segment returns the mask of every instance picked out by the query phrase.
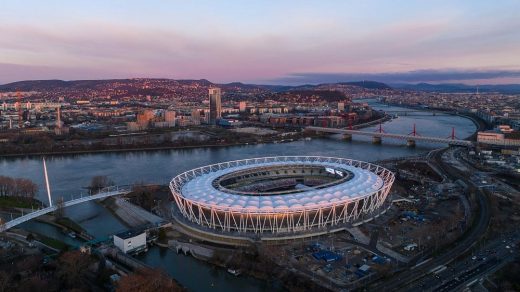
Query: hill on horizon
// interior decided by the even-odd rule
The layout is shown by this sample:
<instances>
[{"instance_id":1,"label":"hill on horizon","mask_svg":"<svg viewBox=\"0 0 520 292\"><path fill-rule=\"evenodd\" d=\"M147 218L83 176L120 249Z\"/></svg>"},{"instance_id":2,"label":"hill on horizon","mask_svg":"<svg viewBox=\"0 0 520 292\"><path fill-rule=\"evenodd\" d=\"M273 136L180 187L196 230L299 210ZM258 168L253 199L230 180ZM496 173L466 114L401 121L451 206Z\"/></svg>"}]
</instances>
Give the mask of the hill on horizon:
<instances>
[{"instance_id":1,"label":"hill on horizon","mask_svg":"<svg viewBox=\"0 0 520 292\"><path fill-rule=\"evenodd\" d=\"M461 83L450 83L432 84L428 83L406 84L391 84L392 88L398 89L418 91L434 92L457 93L477 93L477 86L480 93L485 93L496 92L506 94L520 94L520 84L502 84L494 85L490 84L486 85L469 85Z\"/></svg>"},{"instance_id":2,"label":"hill on horizon","mask_svg":"<svg viewBox=\"0 0 520 292\"><path fill-rule=\"evenodd\" d=\"M343 82L313 85L300 85L296 86L280 85L248 84L240 82L222 83L214 83L208 80L204 79L197 80L193 79L180 80L163 78L130 78L128 79L111 79L89 80L70 80L68 81L56 79L44 80L32 80L18 81L1 85L0 90L5 91L14 91L18 90L27 91L33 91L50 90L56 88L72 88L76 89L87 88L91 88L110 83L126 83L130 84L134 82L151 81L162 81L180 84L191 84L196 83L202 86L220 86L224 88L259 88L270 91L277 92L292 90L318 89L325 86L340 85L354 86L369 89L392 89L386 84L374 81L365 81Z\"/></svg>"},{"instance_id":3,"label":"hill on horizon","mask_svg":"<svg viewBox=\"0 0 520 292\"><path fill-rule=\"evenodd\" d=\"M110 79L88 80L70 80L68 81L56 79L44 80L32 80L18 81L1 85L0 86L0 90L9 90L13 91L18 90L24 90L28 91L33 90L46 90L54 88L83 88L81 87L90 88L98 85L117 82L120 83L126 83L130 84L137 81L144 81L148 80L152 81L168 81L180 83L192 83L196 82L208 86L215 84L205 79L195 80L178 80L162 78L129 78L127 79Z\"/></svg>"},{"instance_id":4,"label":"hill on horizon","mask_svg":"<svg viewBox=\"0 0 520 292\"><path fill-rule=\"evenodd\" d=\"M477 91L477 85L469 85L461 83L444 83L440 84L422 83L411 84L405 83L388 84L380 82L367 80L363 81L354 81L330 83L295 85L297 86L283 85L249 84L240 82L220 83L214 83L206 79L180 79L154 78L130 78L128 79L111 79L89 80L74 80L66 81L57 79L45 80L33 80L19 81L0 85L0 91L14 91L18 90L27 91L39 91L50 90L58 88L83 89L94 88L112 83L126 84L130 85L133 83L147 81L163 81L172 85L183 85L196 84L200 86L219 86L225 89L259 89L274 92L280 92L296 90L321 90L325 88L331 88L345 86L352 86L372 90L393 90L391 89L431 92L458 93L472 93ZM478 85L479 92L484 93L489 93L494 92L506 94L520 94L520 84L505 84L495 85Z\"/></svg>"}]
</instances>

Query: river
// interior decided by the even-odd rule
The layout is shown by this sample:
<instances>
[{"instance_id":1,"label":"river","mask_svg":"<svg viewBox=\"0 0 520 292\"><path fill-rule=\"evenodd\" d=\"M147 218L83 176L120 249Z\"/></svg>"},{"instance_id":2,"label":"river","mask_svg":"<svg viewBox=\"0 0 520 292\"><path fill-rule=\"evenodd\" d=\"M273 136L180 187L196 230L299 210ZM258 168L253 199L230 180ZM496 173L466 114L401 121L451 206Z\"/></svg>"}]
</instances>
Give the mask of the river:
<instances>
[{"instance_id":1,"label":"river","mask_svg":"<svg viewBox=\"0 0 520 292\"><path fill-rule=\"evenodd\" d=\"M46 158L53 198L64 197L66 200L85 192L84 187L88 186L92 177L98 175L108 176L119 185L139 182L167 184L172 177L184 171L197 167L218 162L256 157L284 155L318 155L343 157L369 161L416 155L439 147L439 145L420 143L414 148L407 147L403 141L383 140L382 145L372 145L369 137L356 137L350 142L344 142L338 134L326 138L314 139L307 141L296 141L288 143L249 145L215 148L105 153L53 156ZM157 248L153 248L141 259L152 266L162 267L182 284L191 290L204 290L212 288L234 291L260 291L273 289L264 282L246 277L232 277L224 272L192 258L176 254L170 251L161 251ZM418 134L426 136L449 137L451 130L455 126L457 136L463 138L472 134L477 129L471 120L457 116L443 115L434 116L425 111L423 114L399 117L383 124L383 128L386 132L406 134L411 132L415 123ZM126 229L125 225L104 208L93 201L65 209L66 215L77 222L90 233L97 237L105 237ZM19 157L17 158L0 158L0 175L29 178L39 185L39 198L46 203L46 198L41 157ZM373 100L368 101L375 109L398 110L406 110L403 108L379 104ZM61 239L67 235L53 231L49 236ZM378 125L363 130L376 132Z\"/></svg>"}]
</instances>

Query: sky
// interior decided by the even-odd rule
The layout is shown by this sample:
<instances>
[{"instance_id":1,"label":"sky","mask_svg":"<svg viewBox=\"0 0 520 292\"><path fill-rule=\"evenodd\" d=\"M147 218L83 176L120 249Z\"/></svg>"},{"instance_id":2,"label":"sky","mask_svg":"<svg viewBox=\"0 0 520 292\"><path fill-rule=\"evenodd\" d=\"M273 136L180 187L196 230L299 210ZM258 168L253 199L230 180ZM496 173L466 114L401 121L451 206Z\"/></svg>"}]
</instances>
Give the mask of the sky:
<instances>
[{"instance_id":1,"label":"sky","mask_svg":"<svg viewBox=\"0 0 520 292\"><path fill-rule=\"evenodd\" d=\"M431 1L421 0L291 1L287 0L205 1L148 0L144 1L122 0L59 1L49 0L0 0L0 84L21 80L42 79L57 79L68 80L149 77L181 79L206 79L219 83L239 81L249 83L278 84L295 84L366 80L373 80L391 83L413 83L424 82L439 83L494 84L520 83L520 1L514 0L489 1L485 0Z\"/></svg>"}]
</instances>

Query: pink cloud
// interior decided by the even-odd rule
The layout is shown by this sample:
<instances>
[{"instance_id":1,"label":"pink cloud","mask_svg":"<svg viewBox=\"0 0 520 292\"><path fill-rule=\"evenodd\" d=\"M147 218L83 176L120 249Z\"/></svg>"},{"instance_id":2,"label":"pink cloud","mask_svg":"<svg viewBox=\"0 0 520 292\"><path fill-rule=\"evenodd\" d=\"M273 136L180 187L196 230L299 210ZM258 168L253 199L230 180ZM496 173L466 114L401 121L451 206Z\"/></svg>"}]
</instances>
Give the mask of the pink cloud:
<instances>
[{"instance_id":1,"label":"pink cloud","mask_svg":"<svg viewBox=\"0 0 520 292\"><path fill-rule=\"evenodd\" d=\"M510 66L520 68L517 51L520 41L518 32L510 29L511 25L496 24L480 32L473 32L467 37L465 25L454 28L451 18L427 21L408 20L379 27L368 32L358 33L355 28L335 29L334 21L308 21L305 31L299 31L293 35L273 30L248 34L234 34L217 29L205 34L191 34L179 27L169 29L143 26L123 25L100 21L76 24L66 27L15 25L0 25L0 62L3 69L0 73L0 82L37 78L57 78L61 79L131 77L205 78L217 81L225 81L270 79L296 72L364 72L368 73L418 70L422 68L477 68ZM494 35L508 40L502 43L489 41ZM519 20L509 20L508 24L516 24Z\"/></svg>"}]
</instances>

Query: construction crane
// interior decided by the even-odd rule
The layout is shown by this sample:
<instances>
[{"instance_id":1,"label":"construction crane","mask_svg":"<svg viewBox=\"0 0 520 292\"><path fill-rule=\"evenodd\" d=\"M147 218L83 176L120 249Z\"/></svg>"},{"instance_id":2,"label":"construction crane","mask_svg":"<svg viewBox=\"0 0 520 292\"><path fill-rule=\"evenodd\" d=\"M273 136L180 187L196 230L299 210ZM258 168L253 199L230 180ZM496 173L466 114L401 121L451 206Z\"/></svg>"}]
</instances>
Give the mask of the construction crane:
<instances>
[{"instance_id":1,"label":"construction crane","mask_svg":"<svg viewBox=\"0 0 520 292\"><path fill-rule=\"evenodd\" d=\"M23 118L22 103L22 96L20 90L17 90L16 95L17 95L18 107L18 125L19 129L22 129L23 121L22 116Z\"/></svg>"}]
</instances>

